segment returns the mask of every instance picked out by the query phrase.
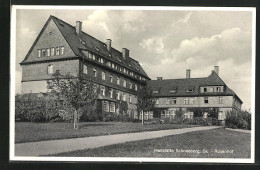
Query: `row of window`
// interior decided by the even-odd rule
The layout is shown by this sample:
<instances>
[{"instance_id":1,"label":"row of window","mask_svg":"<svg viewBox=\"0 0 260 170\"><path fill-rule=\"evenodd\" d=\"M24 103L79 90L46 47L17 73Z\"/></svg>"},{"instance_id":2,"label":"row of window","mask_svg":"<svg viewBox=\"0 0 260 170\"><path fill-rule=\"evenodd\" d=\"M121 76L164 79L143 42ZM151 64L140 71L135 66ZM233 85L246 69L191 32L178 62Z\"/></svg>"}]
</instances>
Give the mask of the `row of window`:
<instances>
[{"instance_id":1,"label":"row of window","mask_svg":"<svg viewBox=\"0 0 260 170\"><path fill-rule=\"evenodd\" d=\"M88 69L86 65L84 65L83 68L83 72L84 74L88 74ZM106 73L102 71L102 80L106 80ZM93 69L93 76L96 77L97 77L97 70L95 69ZM113 83L113 77L111 74L109 77L109 82L112 83ZM116 83L118 85L120 85L120 80L117 76L115 84ZM127 88L126 87L127 83L126 80L123 80L123 87ZM133 85L130 81L129 84L129 89L133 89ZM138 88L136 84L134 86L135 91L137 91Z\"/></svg>"},{"instance_id":2,"label":"row of window","mask_svg":"<svg viewBox=\"0 0 260 170\"><path fill-rule=\"evenodd\" d=\"M106 112L115 112L115 102L112 102L104 101L103 106L103 110Z\"/></svg>"},{"instance_id":3,"label":"row of window","mask_svg":"<svg viewBox=\"0 0 260 170\"><path fill-rule=\"evenodd\" d=\"M160 100L164 102L160 104L164 104L169 105L177 104L177 98L165 98L164 100ZM183 104L186 105L193 105L194 103L194 98L184 98L184 100ZM223 104L223 97L218 97L218 100L219 104ZM208 104L209 102L208 97L204 97L204 100L203 100L205 104ZM156 104L159 104L159 99L157 99L156 102Z\"/></svg>"},{"instance_id":4,"label":"row of window","mask_svg":"<svg viewBox=\"0 0 260 170\"><path fill-rule=\"evenodd\" d=\"M143 77L142 76L135 73L124 67L120 66L117 64L110 61L107 61L101 57L99 57L92 53L87 51L83 51L84 55L88 57L88 58L99 62L99 63L107 65L107 66L117 70L121 72L129 75L133 77L138 78L141 80L145 81L147 79ZM140 71L139 69L136 70ZM131 66L130 63L129 66Z\"/></svg>"},{"instance_id":5,"label":"row of window","mask_svg":"<svg viewBox=\"0 0 260 170\"><path fill-rule=\"evenodd\" d=\"M201 93L214 92L223 92L223 86L218 86L220 87L200 87L200 91ZM195 91L195 87L188 87L186 90L187 94L189 92L193 92ZM170 88L169 93L175 93L177 92L177 88L173 88L175 89L171 89ZM153 90L152 93L154 94L158 94L161 92L158 90Z\"/></svg>"},{"instance_id":6,"label":"row of window","mask_svg":"<svg viewBox=\"0 0 260 170\"><path fill-rule=\"evenodd\" d=\"M123 99L121 100L126 101L126 94L122 92L118 91L115 91L115 96L116 100L120 100ZM106 88L103 86L101 86L100 89L100 94L104 96L105 96L106 92ZM108 91L108 94L109 98L113 99L113 95L114 91L115 90L111 89ZM129 95L129 103L132 103L132 95ZM120 96L122 93L122 98L120 98Z\"/></svg>"},{"instance_id":7,"label":"row of window","mask_svg":"<svg viewBox=\"0 0 260 170\"><path fill-rule=\"evenodd\" d=\"M167 112L161 114L162 119L163 118L167 118L166 117L174 119L175 115L175 112L173 110L170 110L166 111ZM194 113L192 112L188 112L184 113L184 118L187 119L193 119L194 117ZM218 116L218 120L224 120L225 118L225 113L224 115L223 111L219 111ZM207 118L208 117L208 113L206 111L203 115L203 118Z\"/></svg>"},{"instance_id":8,"label":"row of window","mask_svg":"<svg viewBox=\"0 0 260 170\"><path fill-rule=\"evenodd\" d=\"M63 55L64 53L64 47L62 46L58 47L54 48L56 47L48 48L38 49L37 52L37 56L39 57L54 56Z\"/></svg>"}]
</instances>

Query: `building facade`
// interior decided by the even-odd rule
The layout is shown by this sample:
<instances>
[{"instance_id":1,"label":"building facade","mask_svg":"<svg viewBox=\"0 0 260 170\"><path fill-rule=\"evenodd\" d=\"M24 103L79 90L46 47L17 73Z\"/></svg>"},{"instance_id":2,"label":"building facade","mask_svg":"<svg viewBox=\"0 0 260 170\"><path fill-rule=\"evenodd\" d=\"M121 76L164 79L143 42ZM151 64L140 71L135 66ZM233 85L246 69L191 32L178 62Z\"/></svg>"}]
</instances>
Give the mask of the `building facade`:
<instances>
[{"instance_id":1,"label":"building facade","mask_svg":"<svg viewBox=\"0 0 260 170\"><path fill-rule=\"evenodd\" d=\"M82 23L79 21L73 26L53 16L50 16L24 59L20 64L22 68L22 93L44 93L48 91L47 86L47 81L52 79L52 74L58 70L63 75L69 74L75 77L80 76L86 79L92 79L97 87L99 93L97 97L99 112L119 113L117 104L123 101L128 104L128 113L137 119L137 91L141 88L147 85L152 89L153 96L157 99L156 108L161 108L160 117L174 117L176 110L181 109L185 109L185 118L193 118L193 113L187 108L218 108L218 118L222 120L225 118L225 112L229 110L240 110L242 103L240 99L221 79L218 75L219 68L216 66L212 74L204 78L190 78L190 70L187 70L185 79L173 79L163 80L161 76L156 80L151 80L137 61L130 57L128 48L123 48L121 52L112 47L112 40L108 39L105 43L97 39L82 31ZM155 113L149 112L145 118L152 118Z\"/></svg>"},{"instance_id":2,"label":"building facade","mask_svg":"<svg viewBox=\"0 0 260 170\"><path fill-rule=\"evenodd\" d=\"M99 93L97 98L99 108L101 108L100 112L111 112L113 113L118 111L116 102L125 101L128 105L128 113L137 116L136 107L137 100L136 95L138 89L146 85L146 82L150 79L138 62L129 56L129 49L123 48L121 52L112 47L112 41L109 39L104 43L87 34L82 31L82 23L78 21L75 27L51 15L45 24L25 58L20 64L22 68L22 93L42 93L47 92L47 81L52 79L52 74L58 70L63 75L69 74L75 77L80 76L86 79L93 79Z\"/></svg>"},{"instance_id":3,"label":"building facade","mask_svg":"<svg viewBox=\"0 0 260 170\"><path fill-rule=\"evenodd\" d=\"M218 75L219 71L219 67L215 66L213 71L208 77L200 78L190 78L191 71L190 69L186 70L186 78L182 79L168 79L164 81L162 77L158 77L157 80L153 80L148 82L148 86L152 89L152 93L156 100L156 107L161 108L159 115L162 117L167 117L174 118L177 110L182 109L184 112L184 118L194 118L194 109L201 108L202 115L205 119L209 115L208 110L210 109L215 111L219 120L224 120L226 116L226 111L237 111L241 110L242 101L224 82Z\"/></svg>"}]
</instances>

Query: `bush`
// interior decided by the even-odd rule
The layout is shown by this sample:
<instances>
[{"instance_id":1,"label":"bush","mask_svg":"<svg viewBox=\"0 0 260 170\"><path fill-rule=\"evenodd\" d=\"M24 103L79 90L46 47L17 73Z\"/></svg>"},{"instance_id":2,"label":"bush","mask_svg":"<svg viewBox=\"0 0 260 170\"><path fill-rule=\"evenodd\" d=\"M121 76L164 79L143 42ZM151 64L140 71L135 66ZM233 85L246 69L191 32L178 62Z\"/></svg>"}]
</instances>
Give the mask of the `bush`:
<instances>
[{"instance_id":1,"label":"bush","mask_svg":"<svg viewBox=\"0 0 260 170\"><path fill-rule=\"evenodd\" d=\"M243 111L238 113L232 112L227 112L226 118L225 121L225 126L229 128L240 129L246 129L250 130L251 128L251 114L249 112Z\"/></svg>"},{"instance_id":2,"label":"bush","mask_svg":"<svg viewBox=\"0 0 260 170\"><path fill-rule=\"evenodd\" d=\"M185 124L194 124L195 123L194 119L184 119L183 122Z\"/></svg>"}]
</instances>

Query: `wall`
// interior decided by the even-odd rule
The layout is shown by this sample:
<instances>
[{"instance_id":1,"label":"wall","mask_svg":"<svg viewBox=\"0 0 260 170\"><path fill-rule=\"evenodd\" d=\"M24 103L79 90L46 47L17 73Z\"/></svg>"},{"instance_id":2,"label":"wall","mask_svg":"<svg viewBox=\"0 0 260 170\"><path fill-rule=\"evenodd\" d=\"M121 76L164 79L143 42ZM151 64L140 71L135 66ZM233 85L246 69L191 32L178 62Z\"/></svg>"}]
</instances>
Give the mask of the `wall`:
<instances>
[{"instance_id":1,"label":"wall","mask_svg":"<svg viewBox=\"0 0 260 170\"><path fill-rule=\"evenodd\" d=\"M176 97L177 101L176 104L172 104L172 105L164 103L166 102L165 98L159 98L159 104L156 105L156 107L161 108L181 107L232 107L233 101L233 96L222 96L223 98L223 104L220 104L219 101L219 96L208 96L208 104L204 103L204 97L192 97L194 100L194 104L184 104L184 99L188 97Z\"/></svg>"},{"instance_id":2,"label":"wall","mask_svg":"<svg viewBox=\"0 0 260 170\"><path fill-rule=\"evenodd\" d=\"M79 72L79 60L67 60L65 61L48 62L25 65L22 66L22 81L39 80L48 79L52 78L50 77L52 76L47 74L47 69L48 65L52 64L53 66L54 74L56 70L60 70L60 73L64 75L65 75L69 72L72 76L77 76Z\"/></svg>"},{"instance_id":3,"label":"wall","mask_svg":"<svg viewBox=\"0 0 260 170\"><path fill-rule=\"evenodd\" d=\"M34 93L47 92L47 81L45 80L41 81L34 81L26 82L22 82L22 94L29 93Z\"/></svg>"}]
</instances>

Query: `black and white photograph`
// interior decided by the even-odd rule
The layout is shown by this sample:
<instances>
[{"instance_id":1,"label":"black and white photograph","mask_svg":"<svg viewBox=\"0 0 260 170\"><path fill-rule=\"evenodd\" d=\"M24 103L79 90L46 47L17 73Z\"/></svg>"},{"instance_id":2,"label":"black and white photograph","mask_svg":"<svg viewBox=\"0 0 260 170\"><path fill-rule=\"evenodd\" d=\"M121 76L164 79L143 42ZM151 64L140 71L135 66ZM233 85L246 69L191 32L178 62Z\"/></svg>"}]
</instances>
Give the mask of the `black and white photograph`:
<instances>
[{"instance_id":1,"label":"black and white photograph","mask_svg":"<svg viewBox=\"0 0 260 170\"><path fill-rule=\"evenodd\" d=\"M25 6L13 5L11 9L11 45L10 74L10 160L17 161L82 161L143 162L191 162L224 163L254 163L255 143L255 40L256 8L236 7L173 7L93 6Z\"/></svg>"}]
</instances>

